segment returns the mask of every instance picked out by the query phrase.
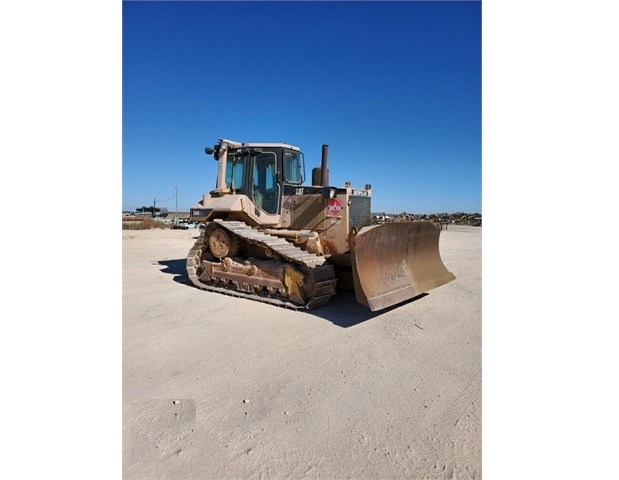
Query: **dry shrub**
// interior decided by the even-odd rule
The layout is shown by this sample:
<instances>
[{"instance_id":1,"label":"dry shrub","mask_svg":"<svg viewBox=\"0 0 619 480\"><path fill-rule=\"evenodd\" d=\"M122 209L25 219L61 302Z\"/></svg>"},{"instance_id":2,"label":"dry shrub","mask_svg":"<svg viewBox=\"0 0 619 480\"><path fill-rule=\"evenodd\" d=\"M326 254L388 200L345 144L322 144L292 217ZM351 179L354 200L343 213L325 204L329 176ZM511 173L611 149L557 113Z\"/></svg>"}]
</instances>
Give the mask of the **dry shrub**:
<instances>
[{"instance_id":1,"label":"dry shrub","mask_svg":"<svg viewBox=\"0 0 619 480\"><path fill-rule=\"evenodd\" d=\"M169 226L160 220L149 217L142 218L138 217L123 217L122 226L122 230L145 230L152 229L156 228L163 229L169 228Z\"/></svg>"}]
</instances>

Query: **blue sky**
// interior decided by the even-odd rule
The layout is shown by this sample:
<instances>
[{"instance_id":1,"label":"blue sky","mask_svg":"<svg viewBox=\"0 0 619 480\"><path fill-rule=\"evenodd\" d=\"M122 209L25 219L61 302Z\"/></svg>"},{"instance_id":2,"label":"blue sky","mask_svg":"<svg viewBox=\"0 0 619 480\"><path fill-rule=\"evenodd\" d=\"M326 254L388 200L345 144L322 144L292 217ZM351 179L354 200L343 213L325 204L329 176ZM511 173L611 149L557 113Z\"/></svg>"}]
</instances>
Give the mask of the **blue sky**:
<instances>
[{"instance_id":1,"label":"blue sky","mask_svg":"<svg viewBox=\"0 0 619 480\"><path fill-rule=\"evenodd\" d=\"M307 178L320 162L322 144L329 144L330 184L340 187L348 179L355 186L373 185L372 211L423 213L482 211L481 106L481 2L132 2L122 2L122 206L126 211L157 202L158 206L186 211L214 186L217 164L203 152L221 137L244 142L284 142L299 146L305 154Z\"/></svg>"}]
</instances>

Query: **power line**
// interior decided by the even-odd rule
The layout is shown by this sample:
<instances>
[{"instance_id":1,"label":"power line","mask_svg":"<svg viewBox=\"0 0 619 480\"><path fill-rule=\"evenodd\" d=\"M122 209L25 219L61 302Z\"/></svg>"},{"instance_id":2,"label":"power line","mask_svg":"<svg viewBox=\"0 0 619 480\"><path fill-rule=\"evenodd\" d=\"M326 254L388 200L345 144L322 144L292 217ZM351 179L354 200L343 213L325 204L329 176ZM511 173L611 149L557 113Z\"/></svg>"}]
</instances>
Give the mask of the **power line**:
<instances>
[{"instance_id":1,"label":"power line","mask_svg":"<svg viewBox=\"0 0 619 480\"><path fill-rule=\"evenodd\" d=\"M160 203L164 203L170 201L176 197L176 194L173 195L173 196L167 199L163 200L156 200L156 199L154 200Z\"/></svg>"}]
</instances>

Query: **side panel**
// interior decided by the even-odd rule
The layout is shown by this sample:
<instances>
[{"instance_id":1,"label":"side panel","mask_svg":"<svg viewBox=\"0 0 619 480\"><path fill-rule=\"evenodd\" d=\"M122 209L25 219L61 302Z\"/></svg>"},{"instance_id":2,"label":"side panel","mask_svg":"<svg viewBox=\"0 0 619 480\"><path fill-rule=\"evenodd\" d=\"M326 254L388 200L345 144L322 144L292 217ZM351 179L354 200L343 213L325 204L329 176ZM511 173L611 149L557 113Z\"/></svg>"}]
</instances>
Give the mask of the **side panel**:
<instances>
[{"instance_id":1,"label":"side panel","mask_svg":"<svg viewBox=\"0 0 619 480\"><path fill-rule=\"evenodd\" d=\"M284 207L290 211L290 229L297 230L307 229L317 231L324 231L326 227L324 209L324 200L320 194L310 194L306 195L294 195L287 197L284 203Z\"/></svg>"},{"instance_id":2,"label":"side panel","mask_svg":"<svg viewBox=\"0 0 619 480\"><path fill-rule=\"evenodd\" d=\"M371 224L371 198L368 191L362 191L357 195L351 188L317 187L298 187L294 190L288 187L283 201L282 218L282 226L295 230L301 230L308 229L319 233L326 255L343 254L350 250L348 237L350 232L354 227L357 231Z\"/></svg>"},{"instance_id":3,"label":"side panel","mask_svg":"<svg viewBox=\"0 0 619 480\"><path fill-rule=\"evenodd\" d=\"M313 192L321 193L307 193L301 194L301 188L298 193L285 198L284 207L289 213L290 228L294 230L303 230L308 229L318 233L326 255L337 253L343 253L349 250L348 241L348 211L346 207L346 196L345 191L336 196L337 200L323 196L322 188L312 188ZM329 207L335 202L342 208L334 209Z\"/></svg>"}]
</instances>

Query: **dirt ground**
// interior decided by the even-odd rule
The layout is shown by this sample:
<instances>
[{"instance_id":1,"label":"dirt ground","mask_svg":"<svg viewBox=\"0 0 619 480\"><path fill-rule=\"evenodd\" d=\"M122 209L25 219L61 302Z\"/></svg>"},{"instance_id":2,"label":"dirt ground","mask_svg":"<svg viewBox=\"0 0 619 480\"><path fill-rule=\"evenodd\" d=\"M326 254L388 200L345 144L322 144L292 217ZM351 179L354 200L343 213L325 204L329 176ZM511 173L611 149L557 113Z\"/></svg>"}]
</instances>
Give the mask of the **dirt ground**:
<instances>
[{"instance_id":1,"label":"dirt ground","mask_svg":"<svg viewBox=\"0 0 619 480\"><path fill-rule=\"evenodd\" d=\"M339 293L328 305L314 310L298 312L199 290L187 285L184 260L199 230L122 231L123 279L123 479L285 479L308 478L339 479L481 479L482 279L482 228L452 225L441 233L440 247L443 261L457 279L422 298L385 311L373 313L355 302L353 294Z\"/></svg>"}]
</instances>

